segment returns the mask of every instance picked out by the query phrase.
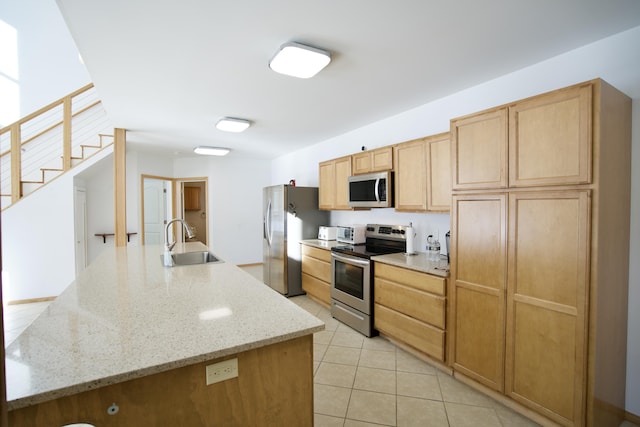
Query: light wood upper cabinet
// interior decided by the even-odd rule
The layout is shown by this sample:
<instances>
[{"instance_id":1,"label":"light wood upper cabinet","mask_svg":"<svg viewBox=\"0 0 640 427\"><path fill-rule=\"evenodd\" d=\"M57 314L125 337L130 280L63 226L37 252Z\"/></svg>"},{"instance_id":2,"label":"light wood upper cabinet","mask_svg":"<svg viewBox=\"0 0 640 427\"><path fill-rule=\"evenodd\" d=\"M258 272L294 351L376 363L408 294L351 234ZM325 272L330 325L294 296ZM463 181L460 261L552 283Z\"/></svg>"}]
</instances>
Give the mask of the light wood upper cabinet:
<instances>
[{"instance_id":1,"label":"light wood upper cabinet","mask_svg":"<svg viewBox=\"0 0 640 427\"><path fill-rule=\"evenodd\" d=\"M519 102L509 107L509 186L514 187L552 185L585 184L591 182L592 136L592 84L556 91Z\"/></svg>"},{"instance_id":2,"label":"light wood upper cabinet","mask_svg":"<svg viewBox=\"0 0 640 427\"><path fill-rule=\"evenodd\" d=\"M395 209L401 211L434 211L438 212L449 211L451 194L451 179L450 142L449 133L443 133L398 144L394 147L395 199Z\"/></svg>"},{"instance_id":3,"label":"light wood upper cabinet","mask_svg":"<svg viewBox=\"0 0 640 427\"><path fill-rule=\"evenodd\" d=\"M357 153L352 155L352 170L354 175L367 173L384 171L393 169L393 146L387 146L381 148Z\"/></svg>"},{"instance_id":4,"label":"light wood upper cabinet","mask_svg":"<svg viewBox=\"0 0 640 427\"><path fill-rule=\"evenodd\" d=\"M201 200L200 195L201 191L200 187L184 187L184 210L201 210Z\"/></svg>"},{"instance_id":5,"label":"light wood upper cabinet","mask_svg":"<svg viewBox=\"0 0 640 427\"><path fill-rule=\"evenodd\" d=\"M427 144L424 138L418 139L398 144L394 149L394 157L395 165L394 169L395 177L395 210L418 211L427 211Z\"/></svg>"},{"instance_id":6,"label":"light wood upper cabinet","mask_svg":"<svg viewBox=\"0 0 640 427\"><path fill-rule=\"evenodd\" d=\"M351 174L351 155L339 158L322 162L319 165L319 208L325 210L351 209L348 204L348 178Z\"/></svg>"},{"instance_id":7,"label":"light wood upper cabinet","mask_svg":"<svg viewBox=\"0 0 640 427\"><path fill-rule=\"evenodd\" d=\"M449 133L444 133L436 136L426 138L427 146L427 211L449 211L451 203L451 146Z\"/></svg>"},{"instance_id":8,"label":"light wood upper cabinet","mask_svg":"<svg viewBox=\"0 0 640 427\"><path fill-rule=\"evenodd\" d=\"M451 120L451 145L452 189L459 190L506 188L508 184L507 163L508 129L506 108L493 109L461 118Z\"/></svg>"},{"instance_id":9,"label":"light wood upper cabinet","mask_svg":"<svg viewBox=\"0 0 640 427\"><path fill-rule=\"evenodd\" d=\"M453 189L462 190L585 184L592 182L592 101L593 83L588 83L532 97L506 106L451 120L452 149Z\"/></svg>"}]
</instances>

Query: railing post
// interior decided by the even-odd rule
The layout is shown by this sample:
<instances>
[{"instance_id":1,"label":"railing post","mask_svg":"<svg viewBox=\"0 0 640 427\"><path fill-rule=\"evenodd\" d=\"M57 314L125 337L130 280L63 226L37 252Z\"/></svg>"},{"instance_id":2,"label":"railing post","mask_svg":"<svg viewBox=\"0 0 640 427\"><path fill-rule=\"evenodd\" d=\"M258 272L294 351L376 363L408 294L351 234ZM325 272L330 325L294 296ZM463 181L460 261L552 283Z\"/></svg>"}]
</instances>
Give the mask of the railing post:
<instances>
[{"instance_id":1,"label":"railing post","mask_svg":"<svg viewBox=\"0 0 640 427\"><path fill-rule=\"evenodd\" d=\"M21 181L22 183L21 166L21 127L20 123L16 123L11 126L10 134L11 132L11 199L12 203L19 201L22 196L22 188Z\"/></svg>"},{"instance_id":2,"label":"railing post","mask_svg":"<svg viewBox=\"0 0 640 427\"><path fill-rule=\"evenodd\" d=\"M116 128L114 130L114 173L115 213L115 246L126 246L127 242L126 205L126 129Z\"/></svg>"},{"instance_id":3,"label":"railing post","mask_svg":"<svg viewBox=\"0 0 640 427\"><path fill-rule=\"evenodd\" d=\"M63 104L63 166L63 170L68 171L71 167L72 136L72 100L71 96L65 96Z\"/></svg>"}]
</instances>

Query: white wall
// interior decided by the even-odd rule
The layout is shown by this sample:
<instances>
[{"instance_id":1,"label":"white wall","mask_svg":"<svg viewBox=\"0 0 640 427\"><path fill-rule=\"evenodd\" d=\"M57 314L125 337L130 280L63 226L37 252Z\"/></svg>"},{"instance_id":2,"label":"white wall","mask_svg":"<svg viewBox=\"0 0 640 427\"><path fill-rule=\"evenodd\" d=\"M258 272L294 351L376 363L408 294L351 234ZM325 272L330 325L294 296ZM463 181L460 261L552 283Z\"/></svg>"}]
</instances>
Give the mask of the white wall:
<instances>
[{"instance_id":1,"label":"white wall","mask_svg":"<svg viewBox=\"0 0 640 427\"><path fill-rule=\"evenodd\" d=\"M629 295L627 390L627 411L640 415L640 267L637 261L640 257L640 110L640 27L633 29L507 75L457 93L417 108L341 135L306 149L275 159L272 164L271 183L287 182L296 178L299 185L318 185L317 162L356 152L364 145L369 149L404 141L449 130L449 119L587 80L600 77L627 94L634 99L633 130L631 241L631 259ZM412 220L418 232L416 248L423 248L426 234L435 227L448 227L449 215L417 214L398 214L387 208L368 212L332 212L331 225L355 223L394 223L405 224Z\"/></svg>"},{"instance_id":2,"label":"white wall","mask_svg":"<svg viewBox=\"0 0 640 427\"><path fill-rule=\"evenodd\" d=\"M91 82L85 66L80 62L77 50L55 1L51 0L21 0L17 1L3 1L0 11L0 19L16 29L18 41L18 72L17 81L20 93L19 98L20 105L16 108L22 117L68 94Z\"/></svg>"},{"instance_id":3,"label":"white wall","mask_svg":"<svg viewBox=\"0 0 640 427\"><path fill-rule=\"evenodd\" d=\"M223 158L207 157L192 159L179 159L174 161L174 177L208 177L208 202L209 246L212 251L228 262L236 264L246 264L262 262L262 188L269 185L270 164L262 159L237 159L231 154Z\"/></svg>"}]
</instances>

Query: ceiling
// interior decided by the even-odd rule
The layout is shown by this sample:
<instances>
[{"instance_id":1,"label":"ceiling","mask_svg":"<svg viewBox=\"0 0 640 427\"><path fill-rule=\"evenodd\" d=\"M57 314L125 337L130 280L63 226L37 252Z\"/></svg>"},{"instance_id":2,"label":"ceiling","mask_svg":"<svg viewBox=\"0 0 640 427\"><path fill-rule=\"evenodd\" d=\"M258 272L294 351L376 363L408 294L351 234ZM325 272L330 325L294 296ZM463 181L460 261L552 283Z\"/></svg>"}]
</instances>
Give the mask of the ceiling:
<instances>
[{"instance_id":1,"label":"ceiling","mask_svg":"<svg viewBox=\"0 0 640 427\"><path fill-rule=\"evenodd\" d=\"M233 156L272 158L294 151L506 74L633 27L640 25L640 0L538 0L534 1L494 0L330 0L318 1L296 0L175 0L56 0L114 126L127 129L127 142L139 149L151 149L190 154L197 144L231 148ZM274 73L267 65L282 43L295 40L331 51L333 61L312 79L298 79ZM215 122L224 115L252 120L253 126L238 135L215 130Z\"/></svg>"}]
</instances>

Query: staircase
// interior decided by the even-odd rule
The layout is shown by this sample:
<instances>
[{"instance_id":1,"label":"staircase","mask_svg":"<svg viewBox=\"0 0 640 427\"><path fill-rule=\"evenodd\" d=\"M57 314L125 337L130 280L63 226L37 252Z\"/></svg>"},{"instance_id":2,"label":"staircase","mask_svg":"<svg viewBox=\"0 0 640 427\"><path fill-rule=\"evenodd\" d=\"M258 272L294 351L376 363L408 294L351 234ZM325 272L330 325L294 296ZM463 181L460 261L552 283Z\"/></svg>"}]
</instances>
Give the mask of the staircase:
<instances>
[{"instance_id":1,"label":"staircase","mask_svg":"<svg viewBox=\"0 0 640 427\"><path fill-rule=\"evenodd\" d=\"M92 83L9 125L0 130L0 208L4 210L113 143L112 126Z\"/></svg>"}]
</instances>

